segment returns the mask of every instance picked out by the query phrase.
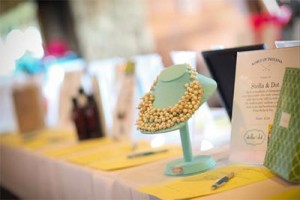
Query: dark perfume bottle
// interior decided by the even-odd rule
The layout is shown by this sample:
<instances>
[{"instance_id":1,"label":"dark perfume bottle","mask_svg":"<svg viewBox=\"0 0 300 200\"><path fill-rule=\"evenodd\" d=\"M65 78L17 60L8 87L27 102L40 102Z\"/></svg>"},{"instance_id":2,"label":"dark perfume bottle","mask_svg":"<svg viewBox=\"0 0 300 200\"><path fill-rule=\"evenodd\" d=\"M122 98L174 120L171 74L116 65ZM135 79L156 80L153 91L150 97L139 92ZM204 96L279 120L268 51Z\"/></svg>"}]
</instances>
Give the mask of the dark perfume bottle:
<instances>
[{"instance_id":1,"label":"dark perfume bottle","mask_svg":"<svg viewBox=\"0 0 300 200\"><path fill-rule=\"evenodd\" d=\"M73 99L72 97L72 102L73 106L72 111L72 119L74 123L76 130L78 139L81 140L89 139L87 138L89 137L85 121L84 111L84 107L80 106L78 103L77 99L74 97Z\"/></svg>"},{"instance_id":2,"label":"dark perfume bottle","mask_svg":"<svg viewBox=\"0 0 300 200\"><path fill-rule=\"evenodd\" d=\"M90 138L94 138L103 137L104 135L102 131L100 122L99 118L98 107L93 95L87 95L87 104L85 107L85 119L87 128L89 135Z\"/></svg>"}]
</instances>

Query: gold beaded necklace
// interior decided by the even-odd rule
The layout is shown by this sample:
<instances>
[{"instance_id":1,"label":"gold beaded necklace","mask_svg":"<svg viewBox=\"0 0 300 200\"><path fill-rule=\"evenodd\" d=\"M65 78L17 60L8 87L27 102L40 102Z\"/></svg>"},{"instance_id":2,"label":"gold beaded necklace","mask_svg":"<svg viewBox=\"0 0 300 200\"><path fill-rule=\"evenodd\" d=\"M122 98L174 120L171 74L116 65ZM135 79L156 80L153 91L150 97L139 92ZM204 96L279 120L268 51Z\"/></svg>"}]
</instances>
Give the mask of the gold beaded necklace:
<instances>
[{"instance_id":1,"label":"gold beaded necklace","mask_svg":"<svg viewBox=\"0 0 300 200\"><path fill-rule=\"evenodd\" d=\"M175 125L185 121L190 118L199 107L201 102L202 94L202 88L201 84L197 79L197 72L188 65L189 76L190 74L191 81L185 85L186 90L184 94L180 99L174 106L170 106L162 109L153 107L154 98L153 91L157 83L158 79L154 82L152 86L150 91L142 97L141 101L138 107L139 111L138 118L136 124L138 129L144 132L154 132L173 127Z\"/></svg>"}]
</instances>

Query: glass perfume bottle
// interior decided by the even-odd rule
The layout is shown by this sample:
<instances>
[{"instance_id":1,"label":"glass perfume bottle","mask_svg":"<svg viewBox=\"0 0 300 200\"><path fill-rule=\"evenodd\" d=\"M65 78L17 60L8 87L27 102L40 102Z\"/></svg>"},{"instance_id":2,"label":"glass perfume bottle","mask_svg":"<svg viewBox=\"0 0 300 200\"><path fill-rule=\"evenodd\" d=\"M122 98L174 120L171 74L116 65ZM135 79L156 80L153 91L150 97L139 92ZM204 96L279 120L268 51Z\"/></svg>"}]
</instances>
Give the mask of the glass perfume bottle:
<instances>
[{"instance_id":1,"label":"glass perfume bottle","mask_svg":"<svg viewBox=\"0 0 300 200\"><path fill-rule=\"evenodd\" d=\"M101 126L99 118L98 107L96 102L94 96L90 94L91 95L87 95L87 103L85 107L85 120L87 128L88 133L90 138L95 138L102 137L104 136Z\"/></svg>"},{"instance_id":2,"label":"glass perfume bottle","mask_svg":"<svg viewBox=\"0 0 300 200\"><path fill-rule=\"evenodd\" d=\"M77 136L79 140L84 140L89 138L88 132L86 126L84 114L84 108L78 104L78 100L74 97L72 99L73 108L72 109L72 119L74 123L76 130Z\"/></svg>"}]
</instances>

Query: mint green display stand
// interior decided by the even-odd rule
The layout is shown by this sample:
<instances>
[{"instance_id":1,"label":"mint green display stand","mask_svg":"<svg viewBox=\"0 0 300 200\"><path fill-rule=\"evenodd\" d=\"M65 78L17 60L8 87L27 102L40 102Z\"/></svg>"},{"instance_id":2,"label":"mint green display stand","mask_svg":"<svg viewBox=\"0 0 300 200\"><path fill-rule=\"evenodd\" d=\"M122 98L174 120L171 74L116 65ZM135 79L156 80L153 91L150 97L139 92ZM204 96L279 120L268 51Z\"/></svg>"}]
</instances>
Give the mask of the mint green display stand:
<instances>
[{"instance_id":1,"label":"mint green display stand","mask_svg":"<svg viewBox=\"0 0 300 200\"><path fill-rule=\"evenodd\" d=\"M204 155L198 156L193 157L192 152L190 137L188 126L188 121L187 121L177 124L170 128L154 132L142 132L148 134L152 134L168 132L180 129L181 142L183 154L183 159L179 159L172 161L168 163L165 169L165 174L172 176L183 176L203 172L210 169L214 167L216 163L212 157ZM186 64L182 64L178 65L175 65L167 68L159 75L158 80L153 92L155 99L153 103L154 107L159 108L166 108L175 105L180 99L183 96L186 89L185 84L190 82L191 80L188 69ZM202 75L197 74L197 79L201 84L203 89L203 93L201 101L201 106L210 97L215 90L217 85L215 81Z\"/></svg>"}]
</instances>

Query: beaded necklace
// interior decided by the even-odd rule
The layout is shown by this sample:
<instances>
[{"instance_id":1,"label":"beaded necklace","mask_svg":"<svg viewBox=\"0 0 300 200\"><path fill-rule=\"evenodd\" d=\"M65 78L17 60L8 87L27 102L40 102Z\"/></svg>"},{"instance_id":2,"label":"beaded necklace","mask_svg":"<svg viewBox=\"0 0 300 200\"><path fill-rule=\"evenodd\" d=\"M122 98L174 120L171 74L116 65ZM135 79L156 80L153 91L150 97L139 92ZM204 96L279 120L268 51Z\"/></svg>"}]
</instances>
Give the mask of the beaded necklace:
<instances>
[{"instance_id":1,"label":"beaded necklace","mask_svg":"<svg viewBox=\"0 0 300 200\"><path fill-rule=\"evenodd\" d=\"M153 103L155 98L153 92L157 83L158 79L154 82L149 92L144 95L141 99L139 106L138 104L139 113L138 118L136 124L138 129L144 132L154 132L173 127L175 125L185 121L190 118L199 107L201 102L202 95L203 93L201 83L197 79L197 72L189 66L187 67L190 77L191 81L185 85L186 90L184 94L180 99L174 106L170 106L166 108L154 108Z\"/></svg>"}]
</instances>

